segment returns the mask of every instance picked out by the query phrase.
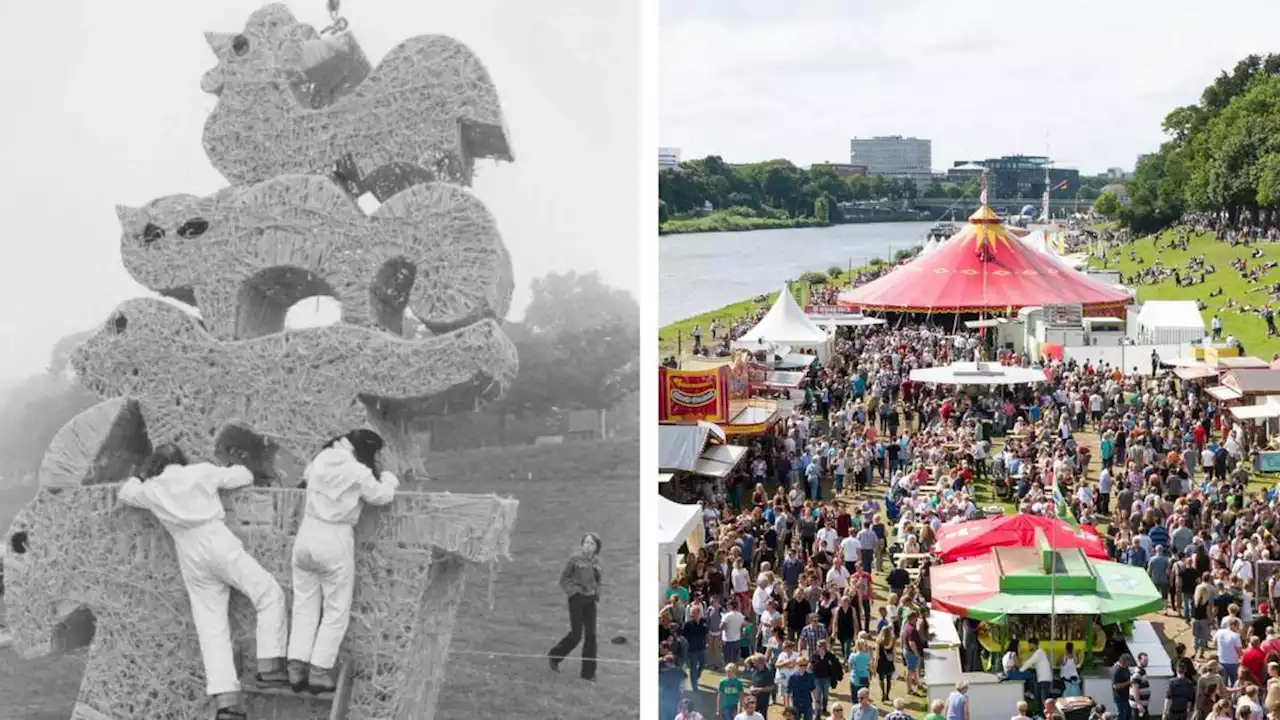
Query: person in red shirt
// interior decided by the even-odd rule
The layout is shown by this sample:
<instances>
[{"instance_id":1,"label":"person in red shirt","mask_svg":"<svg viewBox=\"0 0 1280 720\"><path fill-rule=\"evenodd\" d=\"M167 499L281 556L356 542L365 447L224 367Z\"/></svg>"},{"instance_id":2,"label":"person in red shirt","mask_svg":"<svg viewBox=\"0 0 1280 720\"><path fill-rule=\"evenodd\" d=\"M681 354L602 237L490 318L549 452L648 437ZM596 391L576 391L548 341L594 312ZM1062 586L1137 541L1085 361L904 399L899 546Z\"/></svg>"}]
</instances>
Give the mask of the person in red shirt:
<instances>
[{"instance_id":1,"label":"person in red shirt","mask_svg":"<svg viewBox=\"0 0 1280 720\"><path fill-rule=\"evenodd\" d=\"M1196 445L1198 448L1203 447L1207 438L1207 431L1202 423L1197 423L1194 427L1193 431Z\"/></svg>"},{"instance_id":2,"label":"person in red shirt","mask_svg":"<svg viewBox=\"0 0 1280 720\"><path fill-rule=\"evenodd\" d=\"M948 423L952 410L950 400L945 400L939 409L939 415L944 425Z\"/></svg>"},{"instance_id":3,"label":"person in red shirt","mask_svg":"<svg viewBox=\"0 0 1280 720\"><path fill-rule=\"evenodd\" d=\"M1266 677L1266 654L1261 648L1261 641L1259 637L1254 636L1250 639L1249 648L1241 655L1240 665L1244 668L1248 669L1252 677L1257 678Z\"/></svg>"}]
</instances>

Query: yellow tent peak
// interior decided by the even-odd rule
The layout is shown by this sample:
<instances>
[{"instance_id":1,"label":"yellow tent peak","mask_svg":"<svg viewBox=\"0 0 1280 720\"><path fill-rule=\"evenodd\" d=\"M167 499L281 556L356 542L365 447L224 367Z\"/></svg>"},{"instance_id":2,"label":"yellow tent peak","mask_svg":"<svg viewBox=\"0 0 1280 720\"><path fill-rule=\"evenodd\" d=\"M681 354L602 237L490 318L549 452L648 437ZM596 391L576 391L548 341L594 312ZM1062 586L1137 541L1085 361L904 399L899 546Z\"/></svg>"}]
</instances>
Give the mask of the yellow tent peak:
<instances>
[{"instance_id":1,"label":"yellow tent peak","mask_svg":"<svg viewBox=\"0 0 1280 720\"><path fill-rule=\"evenodd\" d=\"M968 219L970 223L987 224L1000 223L1000 217L986 205L984 204L972 215Z\"/></svg>"}]
</instances>

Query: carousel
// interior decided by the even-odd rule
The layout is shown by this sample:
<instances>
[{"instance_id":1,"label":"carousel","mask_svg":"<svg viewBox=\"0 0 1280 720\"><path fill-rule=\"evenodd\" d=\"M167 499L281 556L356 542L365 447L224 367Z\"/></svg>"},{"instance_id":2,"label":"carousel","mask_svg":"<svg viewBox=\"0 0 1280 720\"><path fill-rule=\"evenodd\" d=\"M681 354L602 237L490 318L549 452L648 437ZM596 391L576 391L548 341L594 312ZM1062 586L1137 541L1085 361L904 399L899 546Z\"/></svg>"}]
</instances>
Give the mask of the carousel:
<instances>
[{"instance_id":1,"label":"carousel","mask_svg":"<svg viewBox=\"0 0 1280 720\"><path fill-rule=\"evenodd\" d=\"M1035 637L1054 663L1060 662L1067 642L1083 653L1085 666L1092 664L1092 655L1104 653L1109 638L1122 637L1129 632L1134 618L1163 608L1163 599L1143 568L1089 558L1080 548L1051 548L1039 531L1035 547L995 547L984 557L941 565L933 571L933 607L958 617L978 620L978 640L994 662L1015 643L1021 658L1030 653L1026 641Z\"/></svg>"},{"instance_id":2,"label":"carousel","mask_svg":"<svg viewBox=\"0 0 1280 720\"><path fill-rule=\"evenodd\" d=\"M933 552L944 564L977 558L988 558L992 549L1005 548L1034 547L1038 536L1046 537L1053 549L1062 550L1079 549L1092 559L1105 560L1109 557L1102 539L1090 529L1077 527L1058 517L1017 513L942 525L938 530Z\"/></svg>"}]
</instances>

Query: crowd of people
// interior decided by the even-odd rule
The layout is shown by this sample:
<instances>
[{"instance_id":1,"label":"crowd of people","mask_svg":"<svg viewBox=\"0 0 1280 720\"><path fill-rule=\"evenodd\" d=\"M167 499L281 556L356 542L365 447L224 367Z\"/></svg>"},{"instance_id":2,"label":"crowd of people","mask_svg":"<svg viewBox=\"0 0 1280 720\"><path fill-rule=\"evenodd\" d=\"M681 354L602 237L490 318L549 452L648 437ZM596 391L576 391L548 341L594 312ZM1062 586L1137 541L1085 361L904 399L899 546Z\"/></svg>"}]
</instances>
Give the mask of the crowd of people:
<instances>
[{"instance_id":1,"label":"crowd of people","mask_svg":"<svg viewBox=\"0 0 1280 720\"><path fill-rule=\"evenodd\" d=\"M745 459L726 483L687 479L689 495L702 503L706 539L699 551L687 554L659 616L661 719L707 717L755 719L780 705L784 717L906 720L925 692L920 660L930 641L930 564L907 569L893 558L929 552L941 525L980 517L985 503L1005 500L1016 512L1051 514L1064 502L1080 523L1100 528L1112 559L1146 568L1168 602L1167 613L1181 615L1195 626L1193 649L1177 659L1178 673L1195 691L1174 679L1167 708L1141 707L1143 660L1116 653L1111 671L1121 720L1159 713L1168 720L1211 717L1221 703L1244 709L1252 697L1270 717L1280 706L1280 671L1267 665L1280 640L1266 630L1280 594L1273 580L1264 599L1253 597L1263 560L1280 560L1275 493L1250 492L1247 458L1260 441L1252 423L1238 423L1219 405L1168 372L1056 362L1045 365L1045 382L973 393L910 381L910 370L978 356L985 344L980 335L948 328L892 325L849 332L838 339L832 356L810 370L802 400L784 416L775 432L752 441ZM1010 680L1027 675L1035 712L1048 718L1062 713L1042 686L1048 680L1036 656L1004 663ZM931 720L968 720L967 687L958 687L923 716ZM1004 351L992 361L1029 367L1034 359ZM1077 432L1096 434L1096 450L1077 440ZM707 669L723 674L715 687L702 683ZM714 694L714 703L701 703L691 688ZM1024 717L1030 707L1009 709Z\"/></svg>"}]
</instances>

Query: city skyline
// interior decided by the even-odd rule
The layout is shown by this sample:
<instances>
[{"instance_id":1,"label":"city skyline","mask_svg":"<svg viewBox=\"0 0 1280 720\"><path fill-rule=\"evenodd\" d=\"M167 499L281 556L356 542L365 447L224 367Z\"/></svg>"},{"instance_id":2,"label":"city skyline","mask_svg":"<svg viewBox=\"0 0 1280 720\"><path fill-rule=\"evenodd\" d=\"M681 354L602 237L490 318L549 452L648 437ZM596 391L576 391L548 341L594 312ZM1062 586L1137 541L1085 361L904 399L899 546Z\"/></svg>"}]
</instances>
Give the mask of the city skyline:
<instances>
[{"instance_id":1,"label":"city skyline","mask_svg":"<svg viewBox=\"0 0 1280 720\"><path fill-rule=\"evenodd\" d=\"M931 139L934 158L956 159L1010 155L1047 155L1085 175L1104 174L1109 167L1131 168L1137 155L1155 151L1164 138L1159 126L1174 107L1196 103L1203 88L1245 56L1273 50L1267 27L1280 19L1280 7L1250 0L1231 13L1187 1L1175 1L1161 14L1140 6L1113 5L1102 23L1088 3L1067 2L1048 7L998 0L976 13L968 6L925 0L903 6L853 5L826 0L805 0L789 6L746 0L728 7L661 1L659 42L659 139L664 146L680 147L684 159L717 155L734 164L784 158L802 166L825 162L847 162L850 138L895 135ZM1208 35L1215 42L1196 44L1196 53L1166 52ZM1078 50L1080 37L1090 37L1089 49ZM950 167L935 161L934 172Z\"/></svg>"}]
</instances>

